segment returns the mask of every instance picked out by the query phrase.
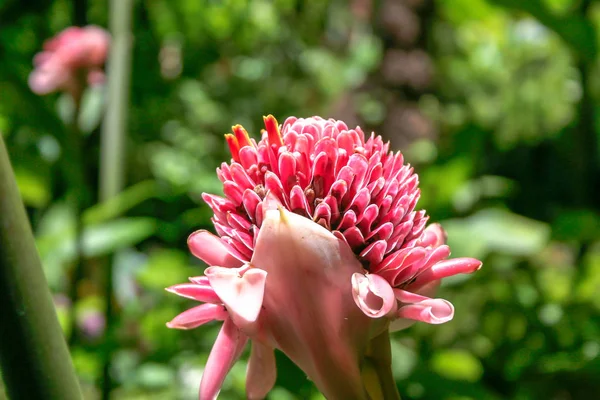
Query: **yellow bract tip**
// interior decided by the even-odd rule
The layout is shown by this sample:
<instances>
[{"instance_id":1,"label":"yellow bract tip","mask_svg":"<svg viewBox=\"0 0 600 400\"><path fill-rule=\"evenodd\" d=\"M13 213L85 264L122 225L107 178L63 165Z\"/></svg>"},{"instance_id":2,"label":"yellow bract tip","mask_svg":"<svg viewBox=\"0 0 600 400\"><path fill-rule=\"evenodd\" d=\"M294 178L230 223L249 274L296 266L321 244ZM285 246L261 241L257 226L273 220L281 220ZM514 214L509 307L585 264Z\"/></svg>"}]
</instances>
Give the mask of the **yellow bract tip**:
<instances>
[{"instance_id":1,"label":"yellow bract tip","mask_svg":"<svg viewBox=\"0 0 600 400\"><path fill-rule=\"evenodd\" d=\"M280 218L281 222L285 223L287 224L289 220L285 214L285 209L281 206L279 205L277 208L280 214Z\"/></svg>"}]
</instances>

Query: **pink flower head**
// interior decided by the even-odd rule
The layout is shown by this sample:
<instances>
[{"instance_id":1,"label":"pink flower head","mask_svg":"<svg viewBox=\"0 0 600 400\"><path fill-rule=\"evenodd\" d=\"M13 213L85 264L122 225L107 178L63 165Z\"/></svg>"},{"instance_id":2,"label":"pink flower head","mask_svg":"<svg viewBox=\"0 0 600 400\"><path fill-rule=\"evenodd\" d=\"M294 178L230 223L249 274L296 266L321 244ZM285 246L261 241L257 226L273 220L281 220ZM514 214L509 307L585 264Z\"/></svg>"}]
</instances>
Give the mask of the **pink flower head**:
<instances>
[{"instance_id":1,"label":"pink flower head","mask_svg":"<svg viewBox=\"0 0 600 400\"><path fill-rule=\"evenodd\" d=\"M219 237L203 230L193 233L187 241L191 252L210 266L202 277L190 278L191 283L172 286L169 291L204 303L177 316L167 325L172 328L191 329L213 320L225 321L208 360L200 388L200 399L214 399L227 373L250 338L252 343L247 380L247 396L252 399L264 398L274 384L276 375L273 349L280 349L310 377L328 399L368 399L369 393L361 374L364 359L370 357L376 341L390 329L400 329L415 321L439 324L453 319L453 305L444 299L430 298L442 278L479 269L482 262L471 258L447 259L450 254L443 229L437 224L426 226L428 218L424 211L414 211L419 195L418 178L409 165L405 165L402 154L389 152L389 144L373 134L367 139L359 127L350 130L343 122L315 117L306 119L288 118L281 128L273 116L264 119L266 128L257 144L240 125L233 126L233 134L225 135L232 157L231 163L223 163L217 171L226 197L203 193L203 198L214 211L213 222ZM380 384L390 399L394 396L388 377L380 376Z\"/></svg>"},{"instance_id":2,"label":"pink flower head","mask_svg":"<svg viewBox=\"0 0 600 400\"><path fill-rule=\"evenodd\" d=\"M108 32L98 26L87 26L83 28L77 27L69 27L44 43L43 50L34 57L34 64L35 68L29 76L29 85L34 92L41 95L61 90L73 93L79 91L82 84L79 77L85 78L88 84L93 85L104 82L104 74L102 68L107 56L110 40Z\"/></svg>"}]
</instances>

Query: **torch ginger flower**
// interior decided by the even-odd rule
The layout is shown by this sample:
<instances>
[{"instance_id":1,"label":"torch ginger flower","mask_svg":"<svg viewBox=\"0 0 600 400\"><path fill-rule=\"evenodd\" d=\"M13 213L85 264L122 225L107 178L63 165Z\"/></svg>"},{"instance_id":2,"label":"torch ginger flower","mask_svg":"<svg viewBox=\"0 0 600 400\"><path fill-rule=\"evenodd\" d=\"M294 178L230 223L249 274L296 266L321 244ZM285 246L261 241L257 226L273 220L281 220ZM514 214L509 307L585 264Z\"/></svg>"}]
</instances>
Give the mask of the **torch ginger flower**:
<instances>
[{"instance_id":1,"label":"torch ginger flower","mask_svg":"<svg viewBox=\"0 0 600 400\"><path fill-rule=\"evenodd\" d=\"M56 36L46 41L43 46L44 50L34 57L34 70L29 77L29 85L34 93L42 95L62 90L70 93L75 96L79 95L84 84L94 85L104 82L104 74L102 68L107 56L110 39L108 32L98 26L88 26L83 28L79 27L70 27L64 30Z\"/></svg>"},{"instance_id":2,"label":"torch ginger flower","mask_svg":"<svg viewBox=\"0 0 600 400\"><path fill-rule=\"evenodd\" d=\"M267 116L261 142L254 141L240 125L233 126L233 134L225 135L232 157L231 163L223 163L217 171L226 197L202 194L214 213L213 222L219 237L203 230L193 233L187 241L191 252L209 265L203 276L190 278L191 283L176 285L166 290L205 303L180 314L166 325L172 328L191 329L213 320L224 321L208 360L200 387L200 400L215 399L226 375L251 338L252 345L247 374L247 396L251 399L264 398L274 384L276 376L274 349L280 349L305 372L328 399L399 398L391 375L388 331L405 327L416 320L438 325L452 319L455 310L449 301L429 297L443 278L461 273L472 273L480 268L481 262L472 258L447 259L450 254L443 229L437 223L427 226L426 212L414 210L419 197L418 178L409 165L405 165L402 154L389 152L389 144L373 134L367 140L359 126L351 131L343 122L315 117L306 119L288 118L281 128L273 116Z\"/></svg>"}]
</instances>

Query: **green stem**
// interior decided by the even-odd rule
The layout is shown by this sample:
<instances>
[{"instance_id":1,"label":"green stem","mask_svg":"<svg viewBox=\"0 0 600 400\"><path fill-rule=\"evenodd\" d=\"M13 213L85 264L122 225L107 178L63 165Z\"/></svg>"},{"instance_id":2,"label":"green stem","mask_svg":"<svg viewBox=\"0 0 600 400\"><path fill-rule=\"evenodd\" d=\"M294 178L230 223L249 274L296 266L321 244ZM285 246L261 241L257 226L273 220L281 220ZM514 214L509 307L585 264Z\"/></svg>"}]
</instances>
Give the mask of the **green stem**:
<instances>
[{"instance_id":1,"label":"green stem","mask_svg":"<svg viewBox=\"0 0 600 400\"><path fill-rule=\"evenodd\" d=\"M27 216L23 206L3 139L0 134L0 320L0 362L3 377L9 397L15 399L44 399L69 400L82 398L79 386L57 316L37 251Z\"/></svg>"},{"instance_id":2,"label":"green stem","mask_svg":"<svg viewBox=\"0 0 600 400\"><path fill-rule=\"evenodd\" d=\"M110 29L112 37L108 69L108 106L102 128L101 145L100 191L99 195L101 203L115 196L122 190L124 183L124 176L125 146L131 70L131 50L133 38L131 31L133 0L111 0L110 7Z\"/></svg>"},{"instance_id":3,"label":"green stem","mask_svg":"<svg viewBox=\"0 0 600 400\"><path fill-rule=\"evenodd\" d=\"M373 370L377 378L377 385L375 385L378 392L382 394L384 400L400 400L400 396L393 376L391 367L392 365L391 347L389 333L387 329L382 333L371 340L365 359L365 367ZM370 393L371 397L375 400L375 397Z\"/></svg>"},{"instance_id":4,"label":"green stem","mask_svg":"<svg viewBox=\"0 0 600 400\"><path fill-rule=\"evenodd\" d=\"M67 137L65 163L66 172L65 176L70 187L68 194L69 201L72 205L73 209L75 225L74 235L75 239L75 257L69 295L72 303L70 314L71 327L69 343L71 346L76 343L79 338L79 332L77 328L76 307L79 297L79 285L84 276L85 263L84 262L83 224L82 217L83 210L88 206L88 197L85 173L86 166L83 155L84 150L83 145L83 137L78 124L81 106L83 91L81 90L76 93L72 93L74 104L73 120L69 124ZM83 75L80 79L80 87L85 88L85 81Z\"/></svg>"},{"instance_id":5,"label":"green stem","mask_svg":"<svg viewBox=\"0 0 600 400\"><path fill-rule=\"evenodd\" d=\"M69 151L66 157L71 159L73 166L67 165L67 168L76 169L75 180L69 183L70 188L69 199L73 206L75 223L75 256L69 296L71 300L70 317L70 328L69 346L71 347L77 343L80 336L77 324L77 314L76 309L79 299L79 289L80 283L85 276L85 271L82 212L89 206L86 175L86 165L84 155L83 135L79 128L79 121L83 92L87 82L87 71L79 71L79 89L75 93L71 93L74 104L74 111L67 138L68 143L65 149ZM82 27L87 25L87 0L73 0L73 20L75 25Z\"/></svg>"},{"instance_id":6,"label":"green stem","mask_svg":"<svg viewBox=\"0 0 600 400\"><path fill-rule=\"evenodd\" d=\"M125 177L125 145L131 71L132 23L133 0L110 0L110 29L112 37L108 68L108 106L102 128L101 142L100 189L99 196L100 202L104 202L116 196L123 188ZM115 321L112 299L113 289L113 268L112 263L109 259L105 268L106 272L105 278L106 292L105 316L107 327L107 331L105 335L102 392L102 399L109 399L112 386L110 374Z\"/></svg>"}]
</instances>

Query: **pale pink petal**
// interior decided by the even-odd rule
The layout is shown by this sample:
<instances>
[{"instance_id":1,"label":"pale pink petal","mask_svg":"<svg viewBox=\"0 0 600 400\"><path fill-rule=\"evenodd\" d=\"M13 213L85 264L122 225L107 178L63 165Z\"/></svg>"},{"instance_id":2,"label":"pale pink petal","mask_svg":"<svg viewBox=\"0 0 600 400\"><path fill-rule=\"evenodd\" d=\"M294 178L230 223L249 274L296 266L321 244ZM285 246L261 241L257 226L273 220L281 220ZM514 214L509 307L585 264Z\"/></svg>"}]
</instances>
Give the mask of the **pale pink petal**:
<instances>
[{"instance_id":1,"label":"pale pink petal","mask_svg":"<svg viewBox=\"0 0 600 400\"><path fill-rule=\"evenodd\" d=\"M369 338L372 321L357 307L352 297L351 282L352 274L364 272L362 266L346 243L334 236L331 232L309 219L280 208L276 210L267 210L257 240L251 264L268 272L267 288L257 325L264 328L264 341L269 345L280 349L308 375L327 398L336 399L366 399L367 395L362 386L359 363L366 342Z\"/></svg>"},{"instance_id":2,"label":"pale pink petal","mask_svg":"<svg viewBox=\"0 0 600 400\"><path fill-rule=\"evenodd\" d=\"M192 283L190 284L181 284L172 286L166 289L168 291L176 294L180 296L192 299L198 301L210 303L222 303L221 299L218 296L215 292L210 286L202 285Z\"/></svg>"},{"instance_id":3,"label":"pale pink petal","mask_svg":"<svg viewBox=\"0 0 600 400\"><path fill-rule=\"evenodd\" d=\"M393 289L394 294L397 300L403 303L416 303L421 301L428 300L429 298L419 294L400 289Z\"/></svg>"},{"instance_id":4,"label":"pale pink petal","mask_svg":"<svg viewBox=\"0 0 600 400\"><path fill-rule=\"evenodd\" d=\"M400 308L397 314L399 318L405 318L425 322L431 324L441 324L449 321L453 318L454 312L454 306L449 302L442 299L431 299L418 303L404 306Z\"/></svg>"},{"instance_id":5,"label":"pale pink petal","mask_svg":"<svg viewBox=\"0 0 600 400\"><path fill-rule=\"evenodd\" d=\"M360 273L354 273L352 276L352 292L355 303L366 315L372 318L380 318L395 310L396 302L392 288L385 279L375 274L367 274L366 276Z\"/></svg>"},{"instance_id":6,"label":"pale pink petal","mask_svg":"<svg viewBox=\"0 0 600 400\"><path fill-rule=\"evenodd\" d=\"M275 360L274 349L268 346L262 344L256 341L252 341L251 354L249 359L246 380L246 395L249 400L253 400L264 399L275 384L277 371L276 370L276 364Z\"/></svg>"},{"instance_id":7,"label":"pale pink petal","mask_svg":"<svg viewBox=\"0 0 600 400\"><path fill-rule=\"evenodd\" d=\"M181 329L186 330L195 328L209 322L216 320L225 320L228 316L227 312L223 305L207 303L191 308L176 316L174 319L167 323L167 327L177 329Z\"/></svg>"},{"instance_id":8,"label":"pale pink petal","mask_svg":"<svg viewBox=\"0 0 600 400\"><path fill-rule=\"evenodd\" d=\"M263 301L264 292L267 273L262 269L246 266L239 268L210 267L206 269L205 274L208 278L211 286L226 306L232 318L238 327L243 328L255 322L260 312Z\"/></svg>"},{"instance_id":9,"label":"pale pink petal","mask_svg":"<svg viewBox=\"0 0 600 400\"><path fill-rule=\"evenodd\" d=\"M188 245L192 254L200 259L210 266L219 266L232 268L239 267L243 264L240 260L234 257L223 243L220 238L205 230L200 230L191 234L188 238Z\"/></svg>"},{"instance_id":10,"label":"pale pink petal","mask_svg":"<svg viewBox=\"0 0 600 400\"><path fill-rule=\"evenodd\" d=\"M199 400L212 400L216 399L227 374L235 362L239 357L248 339L235 325L231 319L226 318L211 351L205 367L200 385Z\"/></svg>"},{"instance_id":11,"label":"pale pink petal","mask_svg":"<svg viewBox=\"0 0 600 400\"><path fill-rule=\"evenodd\" d=\"M454 312L454 308L451 303L443 299L432 299L413 293L399 289L394 289L394 294L399 301L408 305L401 306L397 313L397 317L410 319L424 322L432 324L439 324L447 322L453 318Z\"/></svg>"}]
</instances>

